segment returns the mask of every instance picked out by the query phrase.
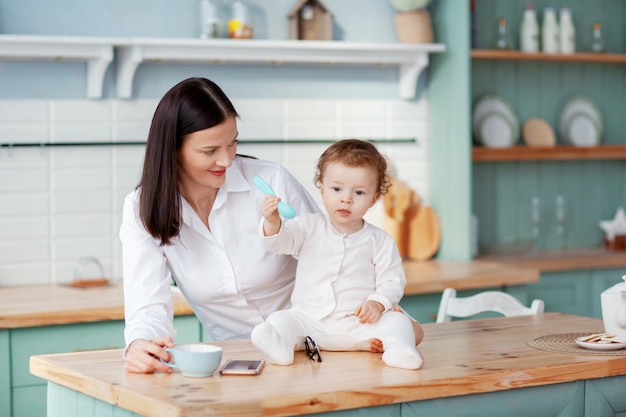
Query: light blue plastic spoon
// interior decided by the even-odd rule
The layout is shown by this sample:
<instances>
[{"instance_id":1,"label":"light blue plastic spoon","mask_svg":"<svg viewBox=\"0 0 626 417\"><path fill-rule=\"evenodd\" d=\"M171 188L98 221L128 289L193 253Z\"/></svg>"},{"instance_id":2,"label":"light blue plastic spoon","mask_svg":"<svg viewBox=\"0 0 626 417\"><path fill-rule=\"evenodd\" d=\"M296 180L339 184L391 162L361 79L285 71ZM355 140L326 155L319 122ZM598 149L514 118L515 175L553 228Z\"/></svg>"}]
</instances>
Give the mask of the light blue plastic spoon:
<instances>
[{"instance_id":1,"label":"light blue plastic spoon","mask_svg":"<svg viewBox=\"0 0 626 417\"><path fill-rule=\"evenodd\" d=\"M287 203L280 201L277 206L280 215L281 215L285 218L290 219L294 218L296 214L296 211L294 207ZM269 184L256 175L253 179L253 181L258 188L264 193L269 195L276 196L274 191Z\"/></svg>"}]
</instances>

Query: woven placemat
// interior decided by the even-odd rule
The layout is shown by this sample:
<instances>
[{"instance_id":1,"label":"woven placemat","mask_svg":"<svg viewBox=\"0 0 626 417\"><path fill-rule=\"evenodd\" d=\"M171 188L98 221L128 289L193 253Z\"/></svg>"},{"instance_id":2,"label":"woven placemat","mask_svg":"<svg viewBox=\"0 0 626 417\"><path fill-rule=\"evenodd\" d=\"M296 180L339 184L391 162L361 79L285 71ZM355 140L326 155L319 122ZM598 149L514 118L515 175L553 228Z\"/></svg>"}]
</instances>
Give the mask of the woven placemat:
<instances>
[{"instance_id":1,"label":"woven placemat","mask_svg":"<svg viewBox=\"0 0 626 417\"><path fill-rule=\"evenodd\" d=\"M589 335L595 333L602 333L603 331L597 331L555 334L541 336L529 341L528 345L534 348L541 350L559 353L564 353L580 355L622 356L626 356L626 349L614 350L592 350L583 348L576 344L575 339L578 337Z\"/></svg>"}]
</instances>

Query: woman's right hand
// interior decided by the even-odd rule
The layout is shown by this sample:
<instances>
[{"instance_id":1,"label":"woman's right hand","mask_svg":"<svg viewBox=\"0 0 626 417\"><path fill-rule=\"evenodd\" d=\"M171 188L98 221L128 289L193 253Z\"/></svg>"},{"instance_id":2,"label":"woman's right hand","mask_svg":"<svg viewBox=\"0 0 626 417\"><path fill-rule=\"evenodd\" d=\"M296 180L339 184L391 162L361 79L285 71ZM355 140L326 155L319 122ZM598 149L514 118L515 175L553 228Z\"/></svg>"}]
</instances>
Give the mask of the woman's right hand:
<instances>
[{"instance_id":1,"label":"woman's right hand","mask_svg":"<svg viewBox=\"0 0 626 417\"><path fill-rule=\"evenodd\" d=\"M125 353L125 368L128 372L137 373L151 373L157 370L166 373L171 373L172 369L160 361L161 358L166 361L170 361L170 355L164 348L173 346L173 341L169 336L152 340L141 339L137 339L129 345Z\"/></svg>"}]
</instances>

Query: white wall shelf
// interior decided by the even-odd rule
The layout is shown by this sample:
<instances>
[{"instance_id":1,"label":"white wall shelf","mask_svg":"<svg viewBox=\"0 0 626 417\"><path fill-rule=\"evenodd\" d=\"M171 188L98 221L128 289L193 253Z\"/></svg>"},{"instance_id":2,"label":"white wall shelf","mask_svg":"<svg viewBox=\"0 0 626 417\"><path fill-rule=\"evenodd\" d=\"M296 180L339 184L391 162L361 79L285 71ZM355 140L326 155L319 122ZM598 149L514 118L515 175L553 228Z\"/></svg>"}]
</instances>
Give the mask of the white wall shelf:
<instances>
[{"instance_id":1,"label":"white wall shelf","mask_svg":"<svg viewBox=\"0 0 626 417\"><path fill-rule=\"evenodd\" d=\"M399 74L398 88L400 97L410 99L415 97L417 80L429 61L429 53L445 52L445 46L440 44L366 43L331 41L295 41L257 40L150 38L108 38L61 36L15 35L0 35L0 59L37 60L66 60L85 61L87 65L87 98L101 98L105 73L114 56L113 51L117 49L116 66L117 72L116 93L119 98L131 98L134 78L138 66L144 62L200 62L216 64L225 63L246 63L275 65L280 64L397 66Z\"/></svg>"},{"instance_id":2,"label":"white wall shelf","mask_svg":"<svg viewBox=\"0 0 626 417\"><path fill-rule=\"evenodd\" d=\"M86 94L88 98L100 98L102 94L104 75L113 58L114 47L130 42L122 38L106 38L90 37L27 35L0 35L0 59L35 60L62 60L83 61L87 62L87 79Z\"/></svg>"},{"instance_id":3,"label":"white wall shelf","mask_svg":"<svg viewBox=\"0 0 626 417\"><path fill-rule=\"evenodd\" d=\"M415 97L417 80L421 72L428 64L430 52L444 52L445 46L441 44L362 43L346 42L308 41L241 40L215 39L208 40L190 39L132 38L129 45L119 46L117 65L117 96L121 98L131 98L134 74L138 66L145 61L160 62L175 61L182 62L233 63L296 64L337 65L393 65L399 68L399 96L408 99Z\"/></svg>"}]
</instances>

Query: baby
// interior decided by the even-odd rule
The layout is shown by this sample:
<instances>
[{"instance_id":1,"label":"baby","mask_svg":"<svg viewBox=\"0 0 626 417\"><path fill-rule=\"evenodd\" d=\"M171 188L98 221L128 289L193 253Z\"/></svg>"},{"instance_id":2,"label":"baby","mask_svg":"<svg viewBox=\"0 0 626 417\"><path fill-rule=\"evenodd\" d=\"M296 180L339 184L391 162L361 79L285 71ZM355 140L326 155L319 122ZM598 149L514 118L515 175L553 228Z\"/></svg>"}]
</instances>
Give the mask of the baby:
<instances>
[{"instance_id":1,"label":"baby","mask_svg":"<svg viewBox=\"0 0 626 417\"><path fill-rule=\"evenodd\" d=\"M263 244L267 250L291 255L299 258L291 309L271 313L264 323L256 326L251 333L252 343L264 353L273 364L284 365L293 363L295 350L304 350L305 336L310 336L321 350L347 351L352 350L369 350L369 340L375 338L382 341L384 352L381 359L389 366L408 369L420 369L423 361L415 346L415 336L410 317L393 309L403 295L406 282L401 258L393 238L382 230L366 222L363 217L382 195L388 191L389 181L386 161L373 144L361 140L351 139L336 142L323 153L318 162L315 183L319 187L327 214L307 214L282 223L277 210L278 197L266 196L261 207Z\"/></svg>"}]
</instances>

